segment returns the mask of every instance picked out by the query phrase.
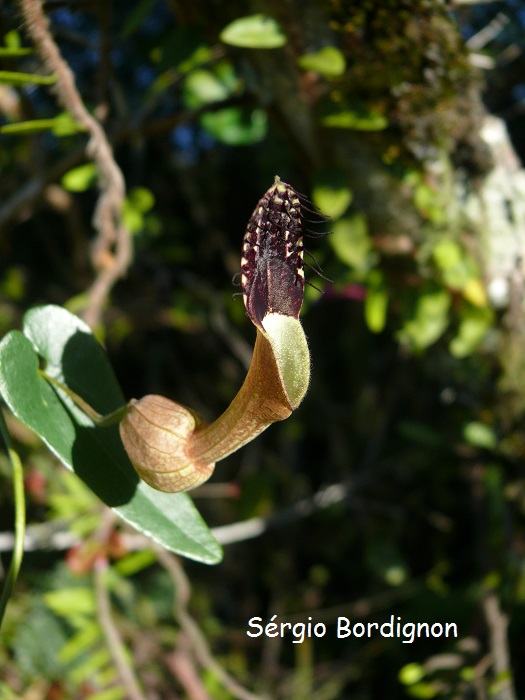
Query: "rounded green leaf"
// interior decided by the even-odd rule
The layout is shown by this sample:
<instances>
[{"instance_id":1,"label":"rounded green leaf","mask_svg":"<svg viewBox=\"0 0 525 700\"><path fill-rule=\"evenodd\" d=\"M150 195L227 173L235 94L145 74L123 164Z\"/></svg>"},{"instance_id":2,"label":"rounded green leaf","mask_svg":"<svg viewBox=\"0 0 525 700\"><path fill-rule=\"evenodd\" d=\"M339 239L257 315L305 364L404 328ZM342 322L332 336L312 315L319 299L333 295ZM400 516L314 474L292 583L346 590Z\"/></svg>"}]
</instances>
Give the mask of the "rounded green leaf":
<instances>
[{"instance_id":1,"label":"rounded green leaf","mask_svg":"<svg viewBox=\"0 0 525 700\"><path fill-rule=\"evenodd\" d=\"M492 326L494 319L494 314L490 308L479 308L471 306L467 306L463 311L457 335L451 341L449 347L451 354L457 357L465 357L473 353L485 337Z\"/></svg>"},{"instance_id":2,"label":"rounded green leaf","mask_svg":"<svg viewBox=\"0 0 525 700\"><path fill-rule=\"evenodd\" d=\"M338 77L344 74L346 69L346 61L342 52L334 46L327 46L318 51L299 57L298 64L302 69L315 71L328 78L334 77Z\"/></svg>"},{"instance_id":3,"label":"rounded green leaf","mask_svg":"<svg viewBox=\"0 0 525 700\"><path fill-rule=\"evenodd\" d=\"M333 235L329 237L329 242L339 259L350 267L360 270L365 270L370 267L373 250L366 219L362 214L357 213L334 222L333 229Z\"/></svg>"},{"instance_id":4,"label":"rounded green leaf","mask_svg":"<svg viewBox=\"0 0 525 700\"><path fill-rule=\"evenodd\" d=\"M85 323L61 307L47 306L30 310L24 318L24 333L12 330L0 343L0 393L15 416L38 435L63 464L74 471L104 503L113 508L123 520L172 551L204 563L218 563L223 553L186 494L167 494L156 491L139 479L125 452L116 426L99 428L62 392L53 388L39 373L39 361L44 361L46 373L64 384L83 398L96 410L103 414L113 411L124 403L124 398L105 353Z\"/></svg>"},{"instance_id":5,"label":"rounded green leaf","mask_svg":"<svg viewBox=\"0 0 525 700\"><path fill-rule=\"evenodd\" d=\"M374 333L381 333L386 324L386 314L388 307L388 295L385 288L379 284L377 285L371 285L366 292L365 307L365 319L367 327Z\"/></svg>"},{"instance_id":6,"label":"rounded green leaf","mask_svg":"<svg viewBox=\"0 0 525 700\"><path fill-rule=\"evenodd\" d=\"M352 200L353 195L349 187L344 185L330 184L326 183L315 186L312 193L312 198L317 207L324 213L330 217L335 219L340 217L346 211Z\"/></svg>"},{"instance_id":7,"label":"rounded green leaf","mask_svg":"<svg viewBox=\"0 0 525 700\"><path fill-rule=\"evenodd\" d=\"M424 291L417 300L414 311L410 319L406 320L399 334L400 341L411 346L416 350L422 350L437 341L449 324L449 314L451 299L447 291L437 289Z\"/></svg>"},{"instance_id":8,"label":"rounded green leaf","mask_svg":"<svg viewBox=\"0 0 525 700\"><path fill-rule=\"evenodd\" d=\"M72 192L81 192L85 191L95 184L97 177L97 171L96 166L92 163L88 163L69 170L62 178L62 184L65 189Z\"/></svg>"},{"instance_id":9,"label":"rounded green leaf","mask_svg":"<svg viewBox=\"0 0 525 700\"><path fill-rule=\"evenodd\" d=\"M495 432L491 427L483 423L475 421L473 421L466 424L463 428L463 436L467 443L475 447L486 449L494 449L497 445L497 438Z\"/></svg>"},{"instance_id":10,"label":"rounded green leaf","mask_svg":"<svg viewBox=\"0 0 525 700\"><path fill-rule=\"evenodd\" d=\"M270 49L282 47L287 43L287 38L282 32L278 23L273 18L263 14L255 14L236 19L224 28L220 35L220 40L227 44L238 47L254 49Z\"/></svg>"},{"instance_id":11,"label":"rounded green leaf","mask_svg":"<svg viewBox=\"0 0 525 700\"><path fill-rule=\"evenodd\" d=\"M247 111L236 107L233 107L203 114L200 121L203 128L219 141L227 145L236 146L247 145L261 141L267 134L267 116L265 111L258 109Z\"/></svg>"},{"instance_id":12,"label":"rounded green leaf","mask_svg":"<svg viewBox=\"0 0 525 700\"><path fill-rule=\"evenodd\" d=\"M424 678L425 674L424 668L420 664L416 663L409 663L402 667L399 673L399 679L402 684L407 685L412 685L419 682Z\"/></svg>"}]
</instances>

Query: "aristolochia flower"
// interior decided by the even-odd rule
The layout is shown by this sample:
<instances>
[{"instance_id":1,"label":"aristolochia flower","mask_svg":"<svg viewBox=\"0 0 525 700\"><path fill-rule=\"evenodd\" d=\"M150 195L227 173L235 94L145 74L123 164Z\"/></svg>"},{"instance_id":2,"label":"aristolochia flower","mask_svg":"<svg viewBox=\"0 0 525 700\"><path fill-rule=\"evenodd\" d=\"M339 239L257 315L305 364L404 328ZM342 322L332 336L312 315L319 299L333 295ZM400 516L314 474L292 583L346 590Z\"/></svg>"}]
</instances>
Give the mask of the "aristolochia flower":
<instances>
[{"instance_id":1,"label":"aristolochia flower","mask_svg":"<svg viewBox=\"0 0 525 700\"><path fill-rule=\"evenodd\" d=\"M246 311L258 331L250 369L242 387L225 412L210 425L205 425L196 413L185 407L162 397L150 396L131 401L120 425L121 438L130 459L140 476L154 488L171 492L193 489L210 477L216 462L243 446L274 422L287 418L302 400L308 388L310 373L310 359L306 340L299 318L304 295L303 226L303 210L310 211L302 195L276 177L274 183L259 202L249 221L244 240L241 264L241 284Z\"/></svg>"}]
</instances>

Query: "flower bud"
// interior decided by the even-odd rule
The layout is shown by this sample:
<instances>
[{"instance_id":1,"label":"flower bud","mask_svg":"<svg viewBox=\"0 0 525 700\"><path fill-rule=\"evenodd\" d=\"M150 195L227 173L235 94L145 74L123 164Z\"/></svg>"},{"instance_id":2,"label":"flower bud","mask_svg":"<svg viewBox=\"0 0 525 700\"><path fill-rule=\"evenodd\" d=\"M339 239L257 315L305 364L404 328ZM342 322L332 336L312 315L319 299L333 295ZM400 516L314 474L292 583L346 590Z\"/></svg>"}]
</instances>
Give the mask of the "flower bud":
<instances>
[{"instance_id":1,"label":"flower bud","mask_svg":"<svg viewBox=\"0 0 525 700\"><path fill-rule=\"evenodd\" d=\"M289 185L283 182L276 176L274 183L260 200L249 221L244 239L241 263L241 285L246 311L252 321L261 331L264 327L264 317L268 314L280 314L298 319L304 296L303 225L301 203L298 193Z\"/></svg>"},{"instance_id":2,"label":"flower bud","mask_svg":"<svg viewBox=\"0 0 525 700\"><path fill-rule=\"evenodd\" d=\"M120 435L128 456L140 477L154 488L167 492L178 492L193 489L207 480L213 472L215 464L203 464L188 457L187 449L191 436L202 425L202 421L196 413L181 405L161 396L155 395L147 395L141 399L130 401L127 413L120 423Z\"/></svg>"}]
</instances>

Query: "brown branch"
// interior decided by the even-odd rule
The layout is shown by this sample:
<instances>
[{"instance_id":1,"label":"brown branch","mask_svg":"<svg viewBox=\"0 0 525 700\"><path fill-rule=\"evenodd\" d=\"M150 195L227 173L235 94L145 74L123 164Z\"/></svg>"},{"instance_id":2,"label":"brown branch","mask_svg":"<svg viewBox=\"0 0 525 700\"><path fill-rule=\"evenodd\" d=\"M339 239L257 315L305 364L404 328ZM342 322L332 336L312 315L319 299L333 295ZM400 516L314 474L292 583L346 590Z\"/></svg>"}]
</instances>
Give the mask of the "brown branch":
<instances>
[{"instance_id":1,"label":"brown branch","mask_svg":"<svg viewBox=\"0 0 525 700\"><path fill-rule=\"evenodd\" d=\"M126 697L132 700L146 700L133 671L127 660L125 648L119 632L112 618L109 599L104 576L107 564L102 558L95 563L95 587L98 615L98 619L104 633L108 648L121 680L126 689Z\"/></svg>"},{"instance_id":2,"label":"brown branch","mask_svg":"<svg viewBox=\"0 0 525 700\"><path fill-rule=\"evenodd\" d=\"M174 582L175 590L175 615L192 648L196 658L202 667L212 672L232 695L240 700L262 700L260 696L254 694L247 690L228 674L212 655L205 637L196 623L189 613L187 608L189 601L191 590L190 584L178 559L160 546L154 546L156 551L159 561L169 572Z\"/></svg>"},{"instance_id":3,"label":"brown branch","mask_svg":"<svg viewBox=\"0 0 525 700\"><path fill-rule=\"evenodd\" d=\"M27 210L31 209L42 196L44 190L48 185L57 181L69 170L82 164L86 159L84 145L73 152L68 154L58 162L46 168L45 172L38 176L28 181L13 194L0 208L0 230L7 226L18 217L22 215Z\"/></svg>"},{"instance_id":4,"label":"brown branch","mask_svg":"<svg viewBox=\"0 0 525 700\"><path fill-rule=\"evenodd\" d=\"M197 664L193 657L191 646L191 641L187 639L182 632L178 640L178 648L171 653L168 659L168 665L171 671L181 684L190 700L210 700L210 697L205 688L198 672Z\"/></svg>"},{"instance_id":5,"label":"brown branch","mask_svg":"<svg viewBox=\"0 0 525 700\"><path fill-rule=\"evenodd\" d=\"M491 653L493 669L495 676L495 688L493 696L499 700L517 700L512 681L512 675L507 634L508 621L506 615L502 612L497 595L493 590L487 590L484 596L482 606L489 634L489 644Z\"/></svg>"},{"instance_id":6,"label":"brown branch","mask_svg":"<svg viewBox=\"0 0 525 700\"><path fill-rule=\"evenodd\" d=\"M43 10L41 0L19 0L29 34L48 69L57 76L56 90L61 104L90 135L86 153L94 160L98 170L100 193L93 217L93 224L97 232L97 236L92 253L95 269L99 270L97 277L88 292L89 301L83 315L90 326L95 326L99 321L104 303L112 287L127 269L131 260L131 239L129 233L122 225L121 215L125 192L125 182L121 171L114 158L111 146L101 125L88 111L76 87L73 73L62 57L49 29L49 21Z\"/></svg>"}]
</instances>

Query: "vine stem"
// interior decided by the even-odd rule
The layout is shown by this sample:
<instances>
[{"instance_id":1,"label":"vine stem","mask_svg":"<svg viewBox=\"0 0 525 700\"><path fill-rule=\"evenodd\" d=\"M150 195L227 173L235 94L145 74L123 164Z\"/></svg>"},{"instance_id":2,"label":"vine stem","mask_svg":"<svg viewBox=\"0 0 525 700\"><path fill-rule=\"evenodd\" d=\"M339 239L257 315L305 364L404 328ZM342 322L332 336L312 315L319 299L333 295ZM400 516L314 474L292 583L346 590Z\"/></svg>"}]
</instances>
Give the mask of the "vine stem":
<instances>
[{"instance_id":1,"label":"vine stem","mask_svg":"<svg viewBox=\"0 0 525 700\"><path fill-rule=\"evenodd\" d=\"M0 410L0 432L4 441L13 472L13 483L15 510L15 538L14 547L9 569L0 599L0 629L8 602L14 589L23 558L26 517L26 508L25 501L22 464L18 454L13 448L7 426L3 415Z\"/></svg>"}]
</instances>

